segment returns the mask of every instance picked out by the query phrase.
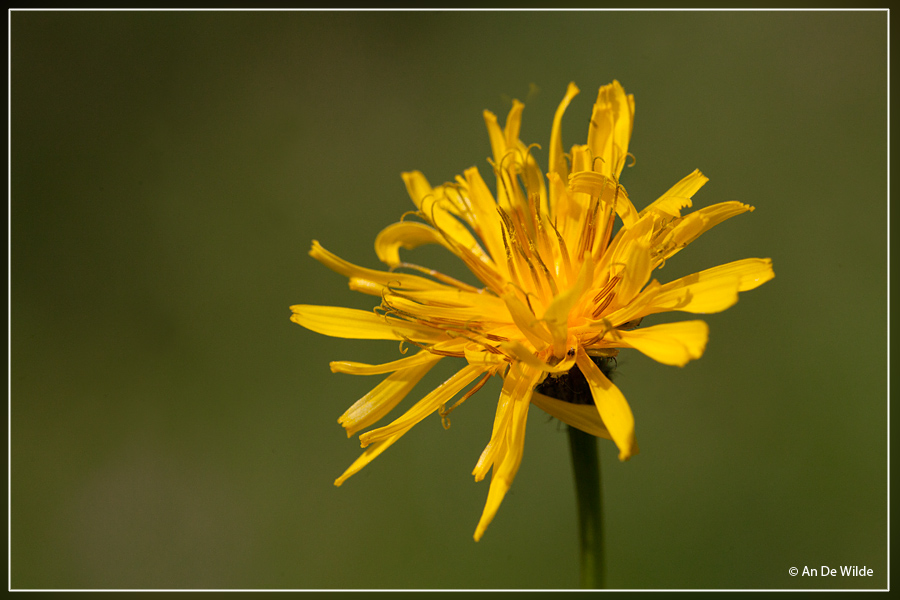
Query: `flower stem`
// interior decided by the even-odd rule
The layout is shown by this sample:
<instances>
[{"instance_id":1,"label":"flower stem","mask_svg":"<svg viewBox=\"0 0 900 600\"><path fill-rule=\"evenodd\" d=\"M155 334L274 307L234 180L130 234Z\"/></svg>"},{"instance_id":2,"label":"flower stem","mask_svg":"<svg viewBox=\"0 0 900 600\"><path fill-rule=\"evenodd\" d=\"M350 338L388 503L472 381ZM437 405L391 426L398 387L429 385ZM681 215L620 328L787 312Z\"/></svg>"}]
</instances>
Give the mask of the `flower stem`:
<instances>
[{"instance_id":1,"label":"flower stem","mask_svg":"<svg viewBox=\"0 0 900 600\"><path fill-rule=\"evenodd\" d=\"M569 442L573 465L579 518L580 558L580 578L581 588L588 589L602 588L604 584L604 565L600 468L597 438L574 427L568 426Z\"/></svg>"}]
</instances>

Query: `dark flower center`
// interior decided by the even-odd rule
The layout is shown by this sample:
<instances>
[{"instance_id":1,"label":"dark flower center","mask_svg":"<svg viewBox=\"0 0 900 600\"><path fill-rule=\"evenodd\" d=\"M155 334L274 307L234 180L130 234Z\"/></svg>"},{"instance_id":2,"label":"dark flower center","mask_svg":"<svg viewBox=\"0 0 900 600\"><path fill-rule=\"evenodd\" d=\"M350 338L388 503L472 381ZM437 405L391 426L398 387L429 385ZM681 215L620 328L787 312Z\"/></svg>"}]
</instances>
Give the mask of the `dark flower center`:
<instances>
[{"instance_id":1,"label":"dark flower center","mask_svg":"<svg viewBox=\"0 0 900 600\"><path fill-rule=\"evenodd\" d=\"M567 372L558 376L551 375L535 388L537 392L559 400L575 404L585 404L589 405L594 403L588 382L579 368L576 366ZM616 359L612 357L590 357L606 377L610 378L616 366Z\"/></svg>"}]
</instances>

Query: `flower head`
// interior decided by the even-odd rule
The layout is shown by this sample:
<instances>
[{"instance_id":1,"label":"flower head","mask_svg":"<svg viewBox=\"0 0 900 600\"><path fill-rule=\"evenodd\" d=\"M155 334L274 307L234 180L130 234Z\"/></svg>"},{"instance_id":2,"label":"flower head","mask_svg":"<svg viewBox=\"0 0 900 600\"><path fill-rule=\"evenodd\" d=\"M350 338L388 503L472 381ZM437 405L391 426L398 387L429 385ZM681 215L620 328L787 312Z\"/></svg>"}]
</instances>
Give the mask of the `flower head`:
<instances>
[{"instance_id":1,"label":"flower head","mask_svg":"<svg viewBox=\"0 0 900 600\"><path fill-rule=\"evenodd\" d=\"M386 378L337 419L350 436L376 423L398 405L430 369L447 356L466 359L463 368L388 424L360 434L363 453L334 483L340 485L388 448L421 420L436 411L443 419L495 374L503 380L490 440L472 471L477 482L492 471L487 503L474 535L477 541L492 520L514 478L522 459L528 409L532 403L571 426L615 442L622 461L637 453L634 418L625 398L594 361L615 355L623 348L633 348L664 364L681 366L703 354L709 331L704 321L696 320L637 327L645 316L668 311L711 314L735 304L739 292L752 289L774 277L770 259L746 259L718 266L663 284L652 278L653 271L710 228L731 217L754 209L740 202L724 202L682 215L707 178L695 170L639 212L618 180L626 162L634 115L634 98L616 81L601 88L592 113L586 144L574 146L564 154L560 126L564 112L579 89L571 83L553 119L546 179L529 147L518 138L524 105L515 100L502 129L493 113L485 111L497 191L493 194L475 166L449 182L433 187L419 171L402 174L420 221L402 220L383 229L375 240L376 255L389 267L386 271L367 269L342 260L314 241L310 255L347 278L351 289L381 298L373 312L345 308L293 305L292 321L319 333L344 338L401 340L401 346L418 347L418 352L378 366L344 361L331 362L331 371L361 375L386 374ZM429 269L402 261L398 252L425 244L440 244L463 261L481 284L476 287ZM576 368L582 373L590 389L593 405L571 403L536 392L535 388Z\"/></svg>"}]
</instances>

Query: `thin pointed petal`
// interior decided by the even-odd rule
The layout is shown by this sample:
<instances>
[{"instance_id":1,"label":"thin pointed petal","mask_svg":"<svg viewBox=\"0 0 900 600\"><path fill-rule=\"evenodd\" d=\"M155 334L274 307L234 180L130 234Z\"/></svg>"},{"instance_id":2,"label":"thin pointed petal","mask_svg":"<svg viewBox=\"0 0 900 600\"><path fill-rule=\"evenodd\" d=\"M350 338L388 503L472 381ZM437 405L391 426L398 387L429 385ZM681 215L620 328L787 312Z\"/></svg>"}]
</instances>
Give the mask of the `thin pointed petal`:
<instances>
[{"instance_id":1,"label":"thin pointed petal","mask_svg":"<svg viewBox=\"0 0 900 600\"><path fill-rule=\"evenodd\" d=\"M388 438L401 431L406 431L414 425L432 413L479 376L486 372L483 367L470 365L465 367L423 398L400 417L388 425L365 433L360 436L360 442L363 447L375 442Z\"/></svg>"},{"instance_id":2,"label":"thin pointed petal","mask_svg":"<svg viewBox=\"0 0 900 600\"><path fill-rule=\"evenodd\" d=\"M538 350L542 350L553 342L553 338L543 322L538 320L525 304L516 296L515 292L510 291L503 295L503 299L515 324L532 345Z\"/></svg>"},{"instance_id":3,"label":"thin pointed petal","mask_svg":"<svg viewBox=\"0 0 900 600\"><path fill-rule=\"evenodd\" d=\"M674 248L665 254L665 258L671 257L714 226L730 218L743 213L753 211L755 207L734 201L730 201L709 206L691 213L682 219L680 223L673 228L671 234L671 242Z\"/></svg>"},{"instance_id":4,"label":"thin pointed petal","mask_svg":"<svg viewBox=\"0 0 900 600\"><path fill-rule=\"evenodd\" d=\"M619 338L614 345L622 347L630 347L636 349L653 359L664 364L676 366L683 366L691 360L699 358L703 354L708 338L708 325L703 321L682 321L684 322L669 323L627 331L618 331Z\"/></svg>"},{"instance_id":5,"label":"thin pointed petal","mask_svg":"<svg viewBox=\"0 0 900 600\"><path fill-rule=\"evenodd\" d=\"M315 332L334 337L354 339L411 340L425 342L433 342L444 338L446 333L408 322L379 315L373 312L347 308L309 305L296 305L290 307L293 312L290 320Z\"/></svg>"},{"instance_id":6,"label":"thin pointed petal","mask_svg":"<svg viewBox=\"0 0 900 600\"><path fill-rule=\"evenodd\" d=\"M543 318L552 336L554 354L558 357L562 357L566 351L566 344L568 337L568 322L571 310L582 297L585 291L589 289L593 281L593 262L590 254L586 253L577 279L572 287L556 296L545 311Z\"/></svg>"},{"instance_id":7,"label":"thin pointed petal","mask_svg":"<svg viewBox=\"0 0 900 600\"><path fill-rule=\"evenodd\" d=\"M396 405L406 397L413 388L430 369L440 361L442 357L423 351L427 356L425 361L393 372L367 394L351 406L338 420L350 437L359 431L375 423L390 412Z\"/></svg>"},{"instance_id":8,"label":"thin pointed petal","mask_svg":"<svg viewBox=\"0 0 900 600\"><path fill-rule=\"evenodd\" d=\"M634 418L631 409L622 393L602 372L586 353L583 348L579 347L576 353L576 360L590 387L594 402L602 420L619 450L619 459L623 461L631 457L636 451L634 424Z\"/></svg>"},{"instance_id":9,"label":"thin pointed petal","mask_svg":"<svg viewBox=\"0 0 900 600\"><path fill-rule=\"evenodd\" d=\"M342 475L335 480L334 485L340 486L350 477L366 466L399 439L407 431L402 431L386 439L371 445L348 467Z\"/></svg>"},{"instance_id":10,"label":"thin pointed petal","mask_svg":"<svg viewBox=\"0 0 900 600\"><path fill-rule=\"evenodd\" d=\"M522 119L522 113L525 105L520 101L514 99L504 127L504 138L507 149L515 147L519 140L519 135Z\"/></svg>"},{"instance_id":11,"label":"thin pointed petal","mask_svg":"<svg viewBox=\"0 0 900 600\"><path fill-rule=\"evenodd\" d=\"M534 387L541 377L540 372L527 369L522 374L517 386L518 395L512 399L512 408L509 421L504 433L506 438L501 450L502 455L495 458L488 498L474 535L475 542L480 540L489 524L493 519L514 479L522 460L524 449L524 441L528 410Z\"/></svg>"},{"instance_id":12,"label":"thin pointed petal","mask_svg":"<svg viewBox=\"0 0 900 600\"><path fill-rule=\"evenodd\" d=\"M598 165L593 169L617 180L624 166L633 126L634 116L634 95L627 95L618 80L611 83L601 87L592 114L588 137L588 144L594 157L602 159L602 164L597 160Z\"/></svg>"},{"instance_id":13,"label":"thin pointed petal","mask_svg":"<svg viewBox=\"0 0 900 600\"><path fill-rule=\"evenodd\" d=\"M642 314L645 315L667 311L681 311L693 313L711 313L723 311L738 301L738 292L756 288L774 277L770 259L749 258L737 261L702 271L679 279L661 286L659 292Z\"/></svg>"},{"instance_id":14,"label":"thin pointed petal","mask_svg":"<svg viewBox=\"0 0 900 600\"><path fill-rule=\"evenodd\" d=\"M418 276L401 273L394 273L364 268L351 263L340 258L322 247L319 242L314 240L309 255L334 271L351 279L355 279L361 282L369 282L376 285L360 284L358 290L375 295L381 295L383 286L392 285L406 290L439 289L447 287L434 281Z\"/></svg>"},{"instance_id":15,"label":"thin pointed petal","mask_svg":"<svg viewBox=\"0 0 900 600\"><path fill-rule=\"evenodd\" d=\"M669 189L665 194L641 211L640 216L644 216L648 212L654 211L670 218L676 218L681 216L681 209L692 205L692 197L709 179L698 170L694 170L691 174L685 177Z\"/></svg>"},{"instance_id":16,"label":"thin pointed petal","mask_svg":"<svg viewBox=\"0 0 900 600\"><path fill-rule=\"evenodd\" d=\"M498 454L502 456L507 439L506 434L512 414L512 408L516 399L526 397L530 398L534 388L544 375L539 371L528 367L512 366L505 377L498 404L492 429L491 439L479 459L473 471L476 482L482 480L493 465Z\"/></svg>"},{"instance_id":17,"label":"thin pointed petal","mask_svg":"<svg viewBox=\"0 0 900 600\"><path fill-rule=\"evenodd\" d=\"M370 436L369 440L363 444L365 450L359 458L334 482L336 486L340 486L345 480L362 469L394 443L423 418L435 410L442 402L437 403L432 410L422 415L418 414L423 406L442 397L444 402L484 371L471 367L465 367L444 384L428 395L402 417L396 420L390 426L369 432L360 437L361 443L365 435ZM386 435L370 435L379 431L386 432Z\"/></svg>"},{"instance_id":18,"label":"thin pointed petal","mask_svg":"<svg viewBox=\"0 0 900 600\"><path fill-rule=\"evenodd\" d=\"M612 440L611 435L603 422L595 405L576 404L571 402L567 402L536 392L532 395L532 403L550 415L571 426L597 437Z\"/></svg>"},{"instance_id":19,"label":"thin pointed petal","mask_svg":"<svg viewBox=\"0 0 900 600\"><path fill-rule=\"evenodd\" d=\"M562 141L561 126L563 116L572 99L579 93L578 87L571 81L567 88L566 94L558 107L554 116L551 132L549 153L549 166L550 173L556 173L562 181L567 181L569 172L568 166L565 160ZM551 211L556 210L553 188L551 188Z\"/></svg>"},{"instance_id":20,"label":"thin pointed petal","mask_svg":"<svg viewBox=\"0 0 900 600\"><path fill-rule=\"evenodd\" d=\"M332 361L329 365L333 373L343 373L357 375L373 375L389 373L399 370L421 365L426 364L432 361L435 355L426 350L422 350L414 355L386 363L375 365L349 361Z\"/></svg>"}]
</instances>

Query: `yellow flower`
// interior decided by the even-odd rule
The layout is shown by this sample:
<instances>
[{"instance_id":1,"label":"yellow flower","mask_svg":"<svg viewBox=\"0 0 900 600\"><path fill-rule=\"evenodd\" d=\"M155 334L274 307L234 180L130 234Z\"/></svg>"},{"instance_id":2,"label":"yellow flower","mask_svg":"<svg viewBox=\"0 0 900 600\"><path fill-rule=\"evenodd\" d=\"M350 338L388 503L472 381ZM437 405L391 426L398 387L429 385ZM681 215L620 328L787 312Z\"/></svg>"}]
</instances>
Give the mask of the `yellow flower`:
<instances>
[{"instance_id":1,"label":"yellow flower","mask_svg":"<svg viewBox=\"0 0 900 600\"><path fill-rule=\"evenodd\" d=\"M342 260L313 241L311 256L349 279L350 289L382 298L374 311L305 305L292 306L292 321L319 333L342 338L396 340L419 347L419 352L379 366L343 361L331 362L331 371L361 375L388 374L385 379L337 419L350 436L376 423L396 406L431 368L445 357L465 358L466 365L390 423L359 435L364 453L334 482L337 486L377 457L425 417L437 411L442 419L494 375L504 378L490 440L472 471L477 482L493 470L487 501L474 535L478 541L492 520L514 478L522 458L528 409L532 403L571 426L615 442L622 461L637 452L633 414L621 391L603 374L593 358L615 356L620 348L633 348L664 364L681 366L703 354L709 331L704 321L694 320L636 328L643 317L662 312L710 313L725 310L737 301L739 292L752 289L774 277L770 259L752 258L729 263L663 284L650 279L653 271L712 226L754 208L738 202L725 202L682 215L707 178L695 170L639 213L618 180L627 159L634 114L634 100L617 81L600 88L590 121L587 142L564 154L561 136L562 115L579 88L571 83L553 119L549 150L549 171L545 179L529 147L518 138L524 105L515 100L502 130L492 112L484 111L493 156L491 162L497 181L495 197L474 166L452 181L433 188L419 171L402 174L421 222L403 220L385 228L377 237L374 249L389 271L367 269ZM472 286L435 271L401 261L398 248L412 249L423 244L441 244L465 263L483 287ZM587 380L595 405L574 404L534 391L546 378L558 377L578 368ZM447 403L474 383L449 410Z\"/></svg>"}]
</instances>

